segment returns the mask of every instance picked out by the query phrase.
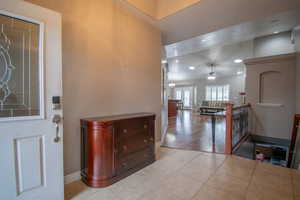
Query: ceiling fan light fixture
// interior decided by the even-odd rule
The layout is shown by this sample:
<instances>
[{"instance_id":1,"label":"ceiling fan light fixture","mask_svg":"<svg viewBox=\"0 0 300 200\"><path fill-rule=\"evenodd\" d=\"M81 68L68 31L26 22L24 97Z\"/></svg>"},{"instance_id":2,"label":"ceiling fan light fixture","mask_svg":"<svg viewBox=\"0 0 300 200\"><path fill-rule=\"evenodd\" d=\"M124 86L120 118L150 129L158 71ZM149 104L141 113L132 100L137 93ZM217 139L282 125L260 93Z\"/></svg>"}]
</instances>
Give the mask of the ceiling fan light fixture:
<instances>
[{"instance_id":1,"label":"ceiling fan light fixture","mask_svg":"<svg viewBox=\"0 0 300 200\"><path fill-rule=\"evenodd\" d=\"M214 66L215 65L211 64L211 71L208 75L207 79L210 80L215 80L216 78L216 73L214 71Z\"/></svg>"},{"instance_id":2,"label":"ceiling fan light fixture","mask_svg":"<svg viewBox=\"0 0 300 200\"><path fill-rule=\"evenodd\" d=\"M216 78L216 76L208 76L207 79L210 80L215 80Z\"/></svg>"},{"instance_id":3,"label":"ceiling fan light fixture","mask_svg":"<svg viewBox=\"0 0 300 200\"><path fill-rule=\"evenodd\" d=\"M168 83L169 87L175 87L177 85L174 83L169 83L169 85Z\"/></svg>"},{"instance_id":4,"label":"ceiling fan light fixture","mask_svg":"<svg viewBox=\"0 0 300 200\"><path fill-rule=\"evenodd\" d=\"M236 59L235 58L234 63L242 63L244 61L241 59Z\"/></svg>"},{"instance_id":5,"label":"ceiling fan light fixture","mask_svg":"<svg viewBox=\"0 0 300 200\"><path fill-rule=\"evenodd\" d=\"M215 72L210 72L208 77L206 78L209 80L215 80L216 78Z\"/></svg>"}]
</instances>

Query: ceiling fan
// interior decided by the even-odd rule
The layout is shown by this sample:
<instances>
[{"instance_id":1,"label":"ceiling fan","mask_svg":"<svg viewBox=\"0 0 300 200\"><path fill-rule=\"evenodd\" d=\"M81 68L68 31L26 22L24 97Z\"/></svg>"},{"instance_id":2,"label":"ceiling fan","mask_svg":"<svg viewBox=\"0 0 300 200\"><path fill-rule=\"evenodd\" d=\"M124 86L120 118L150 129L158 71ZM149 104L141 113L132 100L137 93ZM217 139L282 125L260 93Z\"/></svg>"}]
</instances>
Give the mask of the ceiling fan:
<instances>
[{"instance_id":1,"label":"ceiling fan","mask_svg":"<svg viewBox=\"0 0 300 200\"><path fill-rule=\"evenodd\" d=\"M211 71L208 75L207 79L210 80L215 80L216 78L216 73L214 69L215 69L216 65L215 63L209 63L207 64L211 69Z\"/></svg>"}]
</instances>

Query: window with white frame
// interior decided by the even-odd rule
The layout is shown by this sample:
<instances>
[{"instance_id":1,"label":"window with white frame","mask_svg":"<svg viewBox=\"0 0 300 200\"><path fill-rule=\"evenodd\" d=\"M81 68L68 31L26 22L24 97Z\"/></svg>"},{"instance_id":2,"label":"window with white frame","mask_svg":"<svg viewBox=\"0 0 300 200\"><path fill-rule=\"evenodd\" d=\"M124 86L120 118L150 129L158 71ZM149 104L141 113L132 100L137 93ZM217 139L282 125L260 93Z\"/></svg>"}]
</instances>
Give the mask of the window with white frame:
<instances>
[{"instance_id":1,"label":"window with white frame","mask_svg":"<svg viewBox=\"0 0 300 200\"><path fill-rule=\"evenodd\" d=\"M183 106L187 108L189 108L193 106L193 97L194 93L193 95L194 87L192 86L186 86L182 87L176 87L174 91L174 98L177 100L181 100L183 102Z\"/></svg>"},{"instance_id":2,"label":"window with white frame","mask_svg":"<svg viewBox=\"0 0 300 200\"><path fill-rule=\"evenodd\" d=\"M204 98L208 101L229 101L229 85L224 85L222 86L206 86L206 98Z\"/></svg>"},{"instance_id":3,"label":"window with white frame","mask_svg":"<svg viewBox=\"0 0 300 200\"><path fill-rule=\"evenodd\" d=\"M176 97L175 95L175 97L177 100L181 100L182 98L182 90L180 89L176 89L175 92Z\"/></svg>"}]
</instances>

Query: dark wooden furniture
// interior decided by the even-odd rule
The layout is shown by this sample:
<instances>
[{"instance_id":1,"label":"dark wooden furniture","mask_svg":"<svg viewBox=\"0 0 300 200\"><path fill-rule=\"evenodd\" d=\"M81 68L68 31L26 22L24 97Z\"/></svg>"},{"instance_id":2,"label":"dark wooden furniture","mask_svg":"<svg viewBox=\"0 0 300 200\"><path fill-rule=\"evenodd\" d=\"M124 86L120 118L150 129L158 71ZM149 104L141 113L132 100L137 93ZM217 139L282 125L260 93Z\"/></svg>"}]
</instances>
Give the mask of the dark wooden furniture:
<instances>
[{"instance_id":1,"label":"dark wooden furniture","mask_svg":"<svg viewBox=\"0 0 300 200\"><path fill-rule=\"evenodd\" d=\"M288 162L287 166L290 168L292 167L292 162L294 158L295 149L296 145L297 139L298 130L300 122L300 114L296 114L294 117L294 122L292 132L290 147L289 151ZM296 165L295 167L297 167Z\"/></svg>"},{"instance_id":2,"label":"dark wooden furniture","mask_svg":"<svg viewBox=\"0 0 300 200\"><path fill-rule=\"evenodd\" d=\"M180 100L173 100L169 99L168 102L168 117L173 117L177 116L178 107L178 103L182 101Z\"/></svg>"},{"instance_id":3,"label":"dark wooden furniture","mask_svg":"<svg viewBox=\"0 0 300 200\"><path fill-rule=\"evenodd\" d=\"M104 187L108 186L152 163L155 161L155 138L154 134L155 130L155 114L149 113L138 113L134 114L130 114L104 117L100 117L81 119L81 149L82 153L81 172L82 180L88 185L94 187Z\"/></svg>"}]
</instances>

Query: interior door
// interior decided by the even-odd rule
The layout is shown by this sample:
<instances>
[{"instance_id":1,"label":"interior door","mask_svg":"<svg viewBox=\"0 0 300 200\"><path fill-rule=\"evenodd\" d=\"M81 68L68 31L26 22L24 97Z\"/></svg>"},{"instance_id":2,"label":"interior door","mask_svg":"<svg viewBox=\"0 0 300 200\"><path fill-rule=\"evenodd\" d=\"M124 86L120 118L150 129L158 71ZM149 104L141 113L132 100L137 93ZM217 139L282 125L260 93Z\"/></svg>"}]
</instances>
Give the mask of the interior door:
<instances>
[{"instance_id":1,"label":"interior door","mask_svg":"<svg viewBox=\"0 0 300 200\"><path fill-rule=\"evenodd\" d=\"M62 113L58 96L62 96L61 65L61 15L55 12L20 0L1 0L0 7L0 186L0 200L62 200L64 195L63 188L63 141L61 117Z\"/></svg>"}]
</instances>

